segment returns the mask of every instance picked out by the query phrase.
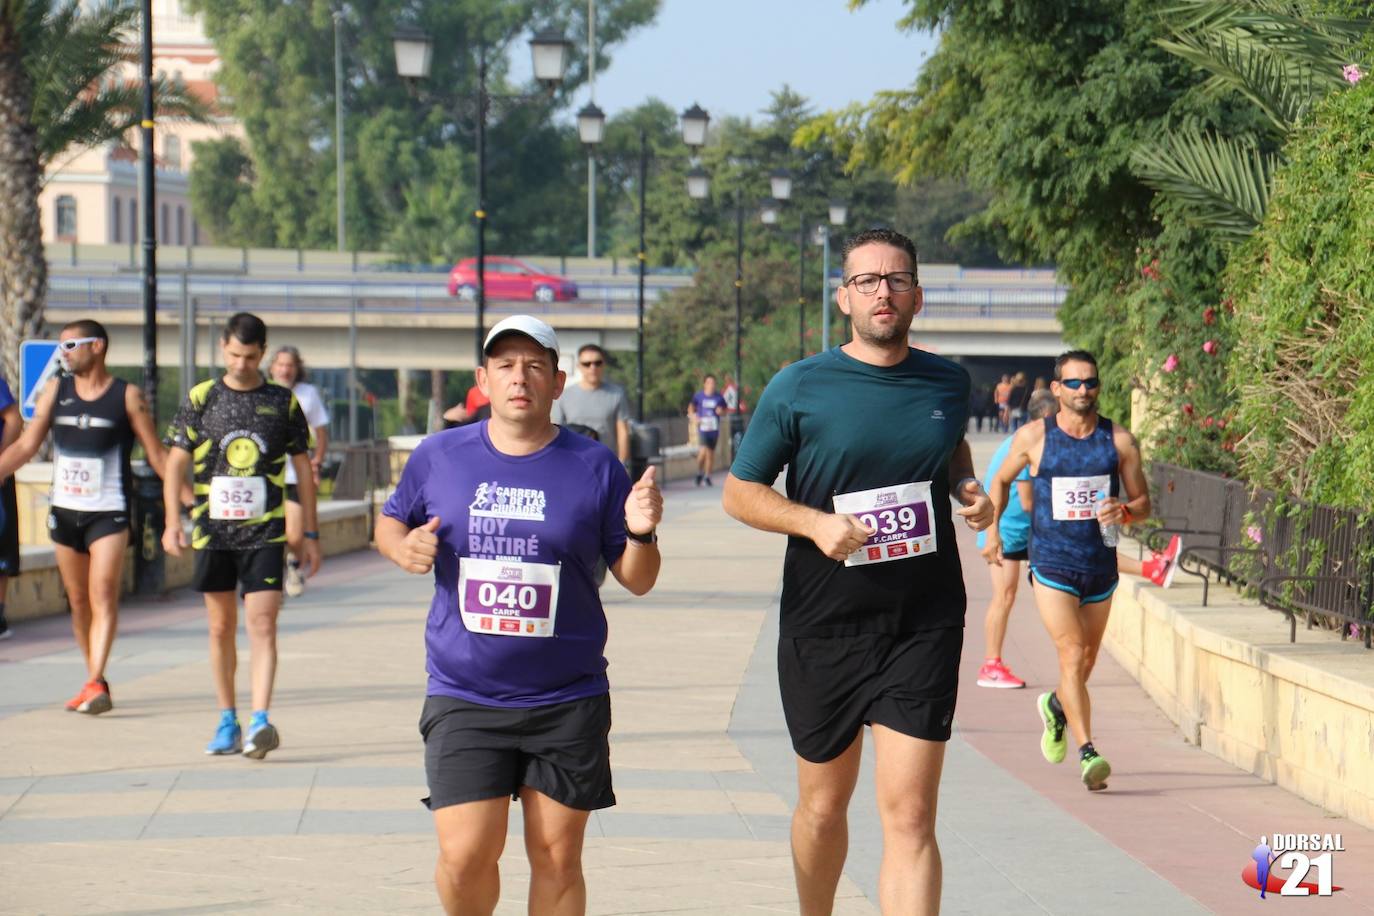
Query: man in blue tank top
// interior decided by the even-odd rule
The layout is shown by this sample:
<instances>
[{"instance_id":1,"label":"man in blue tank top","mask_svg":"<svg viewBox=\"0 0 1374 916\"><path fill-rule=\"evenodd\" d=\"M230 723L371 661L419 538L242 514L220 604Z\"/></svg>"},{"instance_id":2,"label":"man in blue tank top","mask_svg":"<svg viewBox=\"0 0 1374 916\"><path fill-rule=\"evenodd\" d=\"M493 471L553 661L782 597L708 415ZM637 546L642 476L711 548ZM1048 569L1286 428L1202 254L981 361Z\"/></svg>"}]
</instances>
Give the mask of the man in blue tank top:
<instances>
[{"instance_id":1,"label":"man in blue tank top","mask_svg":"<svg viewBox=\"0 0 1374 916\"><path fill-rule=\"evenodd\" d=\"M999 520L1008 503L1009 487L1023 468L1029 466L1034 487L1029 561L1037 606L1059 654L1060 680L1056 691L1042 694L1037 701L1044 728L1040 749L1047 760L1056 764L1066 757L1065 727L1070 728L1079 747L1081 778L1089 790L1104 789L1112 768L1093 746L1090 700L1086 685L1104 635L1118 578L1116 548L1103 543L1102 528L1144 519L1151 510L1138 442L1130 432L1097 413L1100 384L1095 357L1083 350L1072 350L1058 357L1051 389L1061 405L1059 413L1021 428L1014 436L1006 458L989 487ZM1002 546L996 523L988 531L988 552L995 556Z\"/></svg>"}]
</instances>

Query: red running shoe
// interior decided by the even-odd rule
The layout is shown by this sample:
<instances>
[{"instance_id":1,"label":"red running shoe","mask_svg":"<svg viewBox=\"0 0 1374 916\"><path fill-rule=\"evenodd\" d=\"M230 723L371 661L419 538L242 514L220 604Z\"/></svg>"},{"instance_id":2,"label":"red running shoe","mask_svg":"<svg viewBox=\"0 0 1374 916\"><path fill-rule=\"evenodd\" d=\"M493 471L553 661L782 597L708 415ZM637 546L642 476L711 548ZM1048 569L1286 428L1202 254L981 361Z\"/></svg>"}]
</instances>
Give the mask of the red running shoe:
<instances>
[{"instance_id":1,"label":"red running shoe","mask_svg":"<svg viewBox=\"0 0 1374 916\"><path fill-rule=\"evenodd\" d=\"M109 711L113 706L107 682L103 679L97 679L86 683L78 694L66 703L66 710L96 715Z\"/></svg>"},{"instance_id":2,"label":"red running shoe","mask_svg":"<svg viewBox=\"0 0 1374 916\"><path fill-rule=\"evenodd\" d=\"M1025 682L1014 675L999 658L995 660L986 660L980 668L978 675L977 685L981 687L1007 689L1024 688Z\"/></svg>"},{"instance_id":3,"label":"red running shoe","mask_svg":"<svg viewBox=\"0 0 1374 916\"><path fill-rule=\"evenodd\" d=\"M1169 588L1177 568L1178 558L1182 548L1180 535L1173 535L1166 549L1161 553L1155 553L1149 560L1142 562L1142 573L1155 584L1163 588Z\"/></svg>"}]
</instances>

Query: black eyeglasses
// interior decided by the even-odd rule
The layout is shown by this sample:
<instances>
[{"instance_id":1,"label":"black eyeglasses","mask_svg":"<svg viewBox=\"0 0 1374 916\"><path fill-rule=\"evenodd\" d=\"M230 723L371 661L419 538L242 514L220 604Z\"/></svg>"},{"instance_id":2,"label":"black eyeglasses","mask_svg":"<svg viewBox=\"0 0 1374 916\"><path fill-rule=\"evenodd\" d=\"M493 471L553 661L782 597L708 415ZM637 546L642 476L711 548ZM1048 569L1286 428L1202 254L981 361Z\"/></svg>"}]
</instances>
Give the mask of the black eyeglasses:
<instances>
[{"instance_id":1,"label":"black eyeglasses","mask_svg":"<svg viewBox=\"0 0 1374 916\"><path fill-rule=\"evenodd\" d=\"M1089 390L1094 390L1100 387L1100 380L1097 376L1085 379L1066 379L1060 380L1060 384L1065 386L1072 390L1077 390L1081 387L1085 387Z\"/></svg>"},{"instance_id":2,"label":"black eyeglasses","mask_svg":"<svg viewBox=\"0 0 1374 916\"><path fill-rule=\"evenodd\" d=\"M846 281L846 285L852 284L858 292L865 294L871 294L877 291L881 282L886 280L890 291L896 293L910 291L916 284L916 276L914 272L907 271L882 274L871 273L855 275Z\"/></svg>"},{"instance_id":3,"label":"black eyeglasses","mask_svg":"<svg viewBox=\"0 0 1374 916\"><path fill-rule=\"evenodd\" d=\"M600 367L604 365L604 360L593 360L591 361L583 361L579 363L583 368Z\"/></svg>"}]
</instances>

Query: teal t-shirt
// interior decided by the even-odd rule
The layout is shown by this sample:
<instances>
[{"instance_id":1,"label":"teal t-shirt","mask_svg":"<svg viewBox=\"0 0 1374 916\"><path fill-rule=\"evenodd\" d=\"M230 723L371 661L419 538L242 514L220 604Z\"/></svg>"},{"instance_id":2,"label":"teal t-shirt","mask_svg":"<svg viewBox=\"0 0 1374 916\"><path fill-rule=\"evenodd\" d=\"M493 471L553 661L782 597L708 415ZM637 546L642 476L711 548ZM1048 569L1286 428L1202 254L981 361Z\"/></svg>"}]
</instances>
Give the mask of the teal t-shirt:
<instances>
[{"instance_id":1,"label":"teal t-shirt","mask_svg":"<svg viewBox=\"0 0 1374 916\"><path fill-rule=\"evenodd\" d=\"M823 555L810 539L790 536L784 565L780 621L780 634L789 637L849 635L856 633L905 633L963 624L966 600L949 499L948 461L967 428L970 377L956 362L913 348L904 362L892 367L873 366L855 359L836 348L786 367L769 382L751 419L731 471L738 479L771 485L785 466L788 499L831 513L834 495L929 480L936 549L932 552L852 568Z\"/></svg>"},{"instance_id":2,"label":"teal t-shirt","mask_svg":"<svg viewBox=\"0 0 1374 916\"><path fill-rule=\"evenodd\" d=\"M998 526L1004 554L1028 549L1031 520L1021 502L1018 484L1013 483L1008 499ZM984 478L985 486L992 480L1007 457L1013 437L1007 436L990 459ZM1028 465L1016 476L1016 481L1032 481ZM986 531L979 531L976 544L981 550L986 544Z\"/></svg>"}]
</instances>

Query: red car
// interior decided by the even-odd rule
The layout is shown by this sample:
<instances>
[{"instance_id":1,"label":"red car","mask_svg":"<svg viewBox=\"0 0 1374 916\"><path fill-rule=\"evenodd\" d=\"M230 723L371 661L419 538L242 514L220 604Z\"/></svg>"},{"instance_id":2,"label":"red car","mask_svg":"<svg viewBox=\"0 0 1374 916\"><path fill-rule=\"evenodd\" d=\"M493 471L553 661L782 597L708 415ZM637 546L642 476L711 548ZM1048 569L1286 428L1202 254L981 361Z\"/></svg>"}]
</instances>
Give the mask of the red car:
<instances>
[{"instance_id":1,"label":"red car","mask_svg":"<svg viewBox=\"0 0 1374 916\"><path fill-rule=\"evenodd\" d=\"M578 297L578 288L574 282L563 277L541 272L516 258L487 256L485 260L485 288L487 300L536 300L543 303L573 300ZM467 301L475 301L477 288L477 258L469 258L461 261L451 269L448 286L450 294Z\"/></svg>"}]
</instances>

